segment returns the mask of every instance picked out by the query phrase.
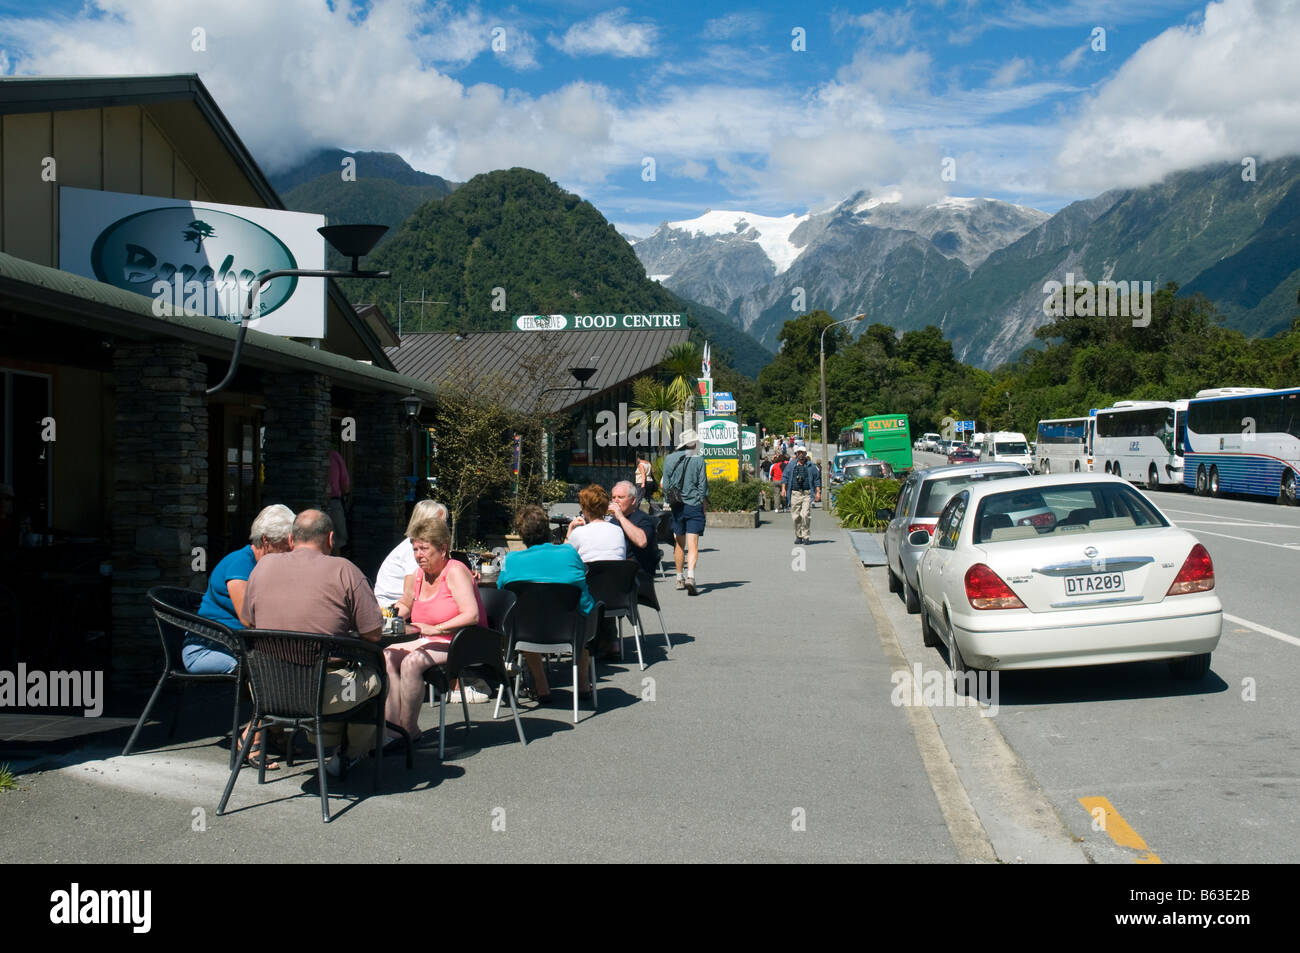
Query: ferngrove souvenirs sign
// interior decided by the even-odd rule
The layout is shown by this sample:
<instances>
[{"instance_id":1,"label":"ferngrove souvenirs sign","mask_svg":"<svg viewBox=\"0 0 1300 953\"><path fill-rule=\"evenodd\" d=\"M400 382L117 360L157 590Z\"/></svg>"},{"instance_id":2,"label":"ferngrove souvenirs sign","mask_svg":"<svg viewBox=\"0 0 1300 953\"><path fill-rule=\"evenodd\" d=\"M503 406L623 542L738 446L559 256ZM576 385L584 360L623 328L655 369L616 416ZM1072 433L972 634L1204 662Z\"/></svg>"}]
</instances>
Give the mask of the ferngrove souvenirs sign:
<instances>
[{"instance_id":1,"label":"ferngrove souvenirs sign","mask_svg":"<svg viewBox=\"0 0 1300 953\"><path fill-rule=\"evenodd\" d=\"M160 314L166 309L188 309L228 321L239 322L250 285L256 277L277 269L324 269L324 240L315 229L325 224L324 216L293 212L63 187L60 191L60 268L154 299ZM280 277L260 289L250 328L283 336L321 338L325 336L325 279Z\"/></svg>"}]
</instances>

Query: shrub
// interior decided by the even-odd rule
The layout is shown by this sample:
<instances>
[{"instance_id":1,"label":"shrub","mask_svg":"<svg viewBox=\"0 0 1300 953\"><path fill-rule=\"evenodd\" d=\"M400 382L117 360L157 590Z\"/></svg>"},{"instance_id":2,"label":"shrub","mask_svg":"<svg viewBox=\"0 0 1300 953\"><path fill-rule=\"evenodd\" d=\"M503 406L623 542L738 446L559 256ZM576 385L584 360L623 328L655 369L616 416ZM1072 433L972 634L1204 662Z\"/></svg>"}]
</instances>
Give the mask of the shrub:
<instances>
[{"instance_id":1,"label":"shrub","mask_svg":"<svg viewBox=\"0 0 1300 953\"><path fill-rule=\"evenodd\" d=\"M720 512L735 512L752 511L757 509L760 484L756 480L738 483L725 479L708 480L709 509Z\"/></svg>"},{"instance_id":2,"label":"shrub","mask_svg":"<svg viewBox=\"0 0 1300 953\"><path fill-rule=\"evenodd\" d=\"M882 508L893 509L896 504L901 485L901 480L862 478L840 487L835 495L834 506L842 527L850 528L883 529L888 523L877 518L876 511Z\"/></svg>"}]
</instances>

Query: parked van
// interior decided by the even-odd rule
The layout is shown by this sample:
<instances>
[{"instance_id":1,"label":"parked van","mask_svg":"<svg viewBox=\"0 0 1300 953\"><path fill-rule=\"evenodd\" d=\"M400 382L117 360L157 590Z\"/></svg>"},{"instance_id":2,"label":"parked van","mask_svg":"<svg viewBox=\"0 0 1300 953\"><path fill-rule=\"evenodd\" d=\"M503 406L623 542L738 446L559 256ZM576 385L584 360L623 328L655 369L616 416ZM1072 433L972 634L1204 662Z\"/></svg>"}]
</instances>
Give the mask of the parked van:
<instances>
[{"instance_id":1,"label":"parked van","mask_svg":"<svg viewBox=\"0 0 1300 953\"><path fill-rule=\"evenodd\" d=\"M919 442L920 445L918 449L929 452L937 452L938 444L941 438L940 434L931 432L923 433Z\"/></svg>"},{"instance_id":2,"label":"parked van","mask_svg":"<svg viewBox=\"0 0 1300 953\"><path fill-rule=\"evenodd\" d=\"M1019 432L993 432L985 435L980 456L980 463L1001 462L1018 463L1030 471L1033 465L1033 455L1025 435Z\"/></svg>"}]
</instances>

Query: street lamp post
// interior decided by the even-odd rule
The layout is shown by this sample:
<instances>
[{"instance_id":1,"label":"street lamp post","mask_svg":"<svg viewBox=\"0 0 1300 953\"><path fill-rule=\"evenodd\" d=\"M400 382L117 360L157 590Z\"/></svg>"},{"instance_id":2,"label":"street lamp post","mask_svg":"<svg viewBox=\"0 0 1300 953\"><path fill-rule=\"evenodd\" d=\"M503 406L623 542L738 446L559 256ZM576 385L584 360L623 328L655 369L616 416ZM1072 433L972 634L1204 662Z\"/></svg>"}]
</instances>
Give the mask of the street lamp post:
<instances>
[{"instance_id":1,"label":"street lamp post","mask_svg":"<svg viewBox=\"0 0 1300 953\"><path fill-rule=\"evenodd\" d=\"M346 271L334 270L278 269L255 277L249 286L248 297L243 309L239 328L227 374L220 383L205 391L208 396L222 391L233 381L237 371L240 355L255 303L261 288L277 278L287 277L358 278L385 279L390 277L390 272L362 271L358 269L358 259L369 253L389 227L381 225L338 225L319 227L318 231L340 254L351 259L351 269Z\"/></svg>"},{"instance_id":2,"label":"street lamp post","mask_svg":"<svg viewBox=\"0 0 1300 953\"><path fill-rule=\"evenodd\" d=\"M859 322L866 318L866 313L861 313L850 318L835 322L823 329L820 338L820 379L821 401L822 466L824 473L824 479L829 479L825 474L829 474L827 432L828 419L826 387L824 340L827 331L838 325Z\"/></svg>"}]
</instances>

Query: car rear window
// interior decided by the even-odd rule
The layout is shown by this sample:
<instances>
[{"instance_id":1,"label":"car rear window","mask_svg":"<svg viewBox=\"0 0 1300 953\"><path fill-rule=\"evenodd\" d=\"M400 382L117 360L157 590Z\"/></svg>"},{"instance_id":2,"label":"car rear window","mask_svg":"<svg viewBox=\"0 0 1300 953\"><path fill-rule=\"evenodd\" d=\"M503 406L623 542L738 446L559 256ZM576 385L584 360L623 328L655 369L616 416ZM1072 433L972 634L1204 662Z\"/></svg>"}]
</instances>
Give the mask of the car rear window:
<instances>
[{"instance_id":1,"label":"car rear window","mask_svg":"<svg viewBox=\"0 0 1300 953\"><path fill-rule=\"evenodd\" d=\"M1117 484L1059 484L1053 486L987 496L981 501L975 522L973 542L977 544L1006 542L1049 535L1060 536L1168 526L1168 521L1134 488Z\"/></svg>"},{"instance_id":2,"label":"car rear window","mask_svg":"<svg viewBox=\"0 0 1300 953\"><path fill-rule=\"evenodd\" d=\"M916 512L917 518L937 518L944 506L954 493L973 482L981 482L1012 477L1022 477L1026 475L1022 469L1008 469L974 473L964 473L946 477L927 480L922 483L918 497Z\"/></svg>"}]
</instances>

